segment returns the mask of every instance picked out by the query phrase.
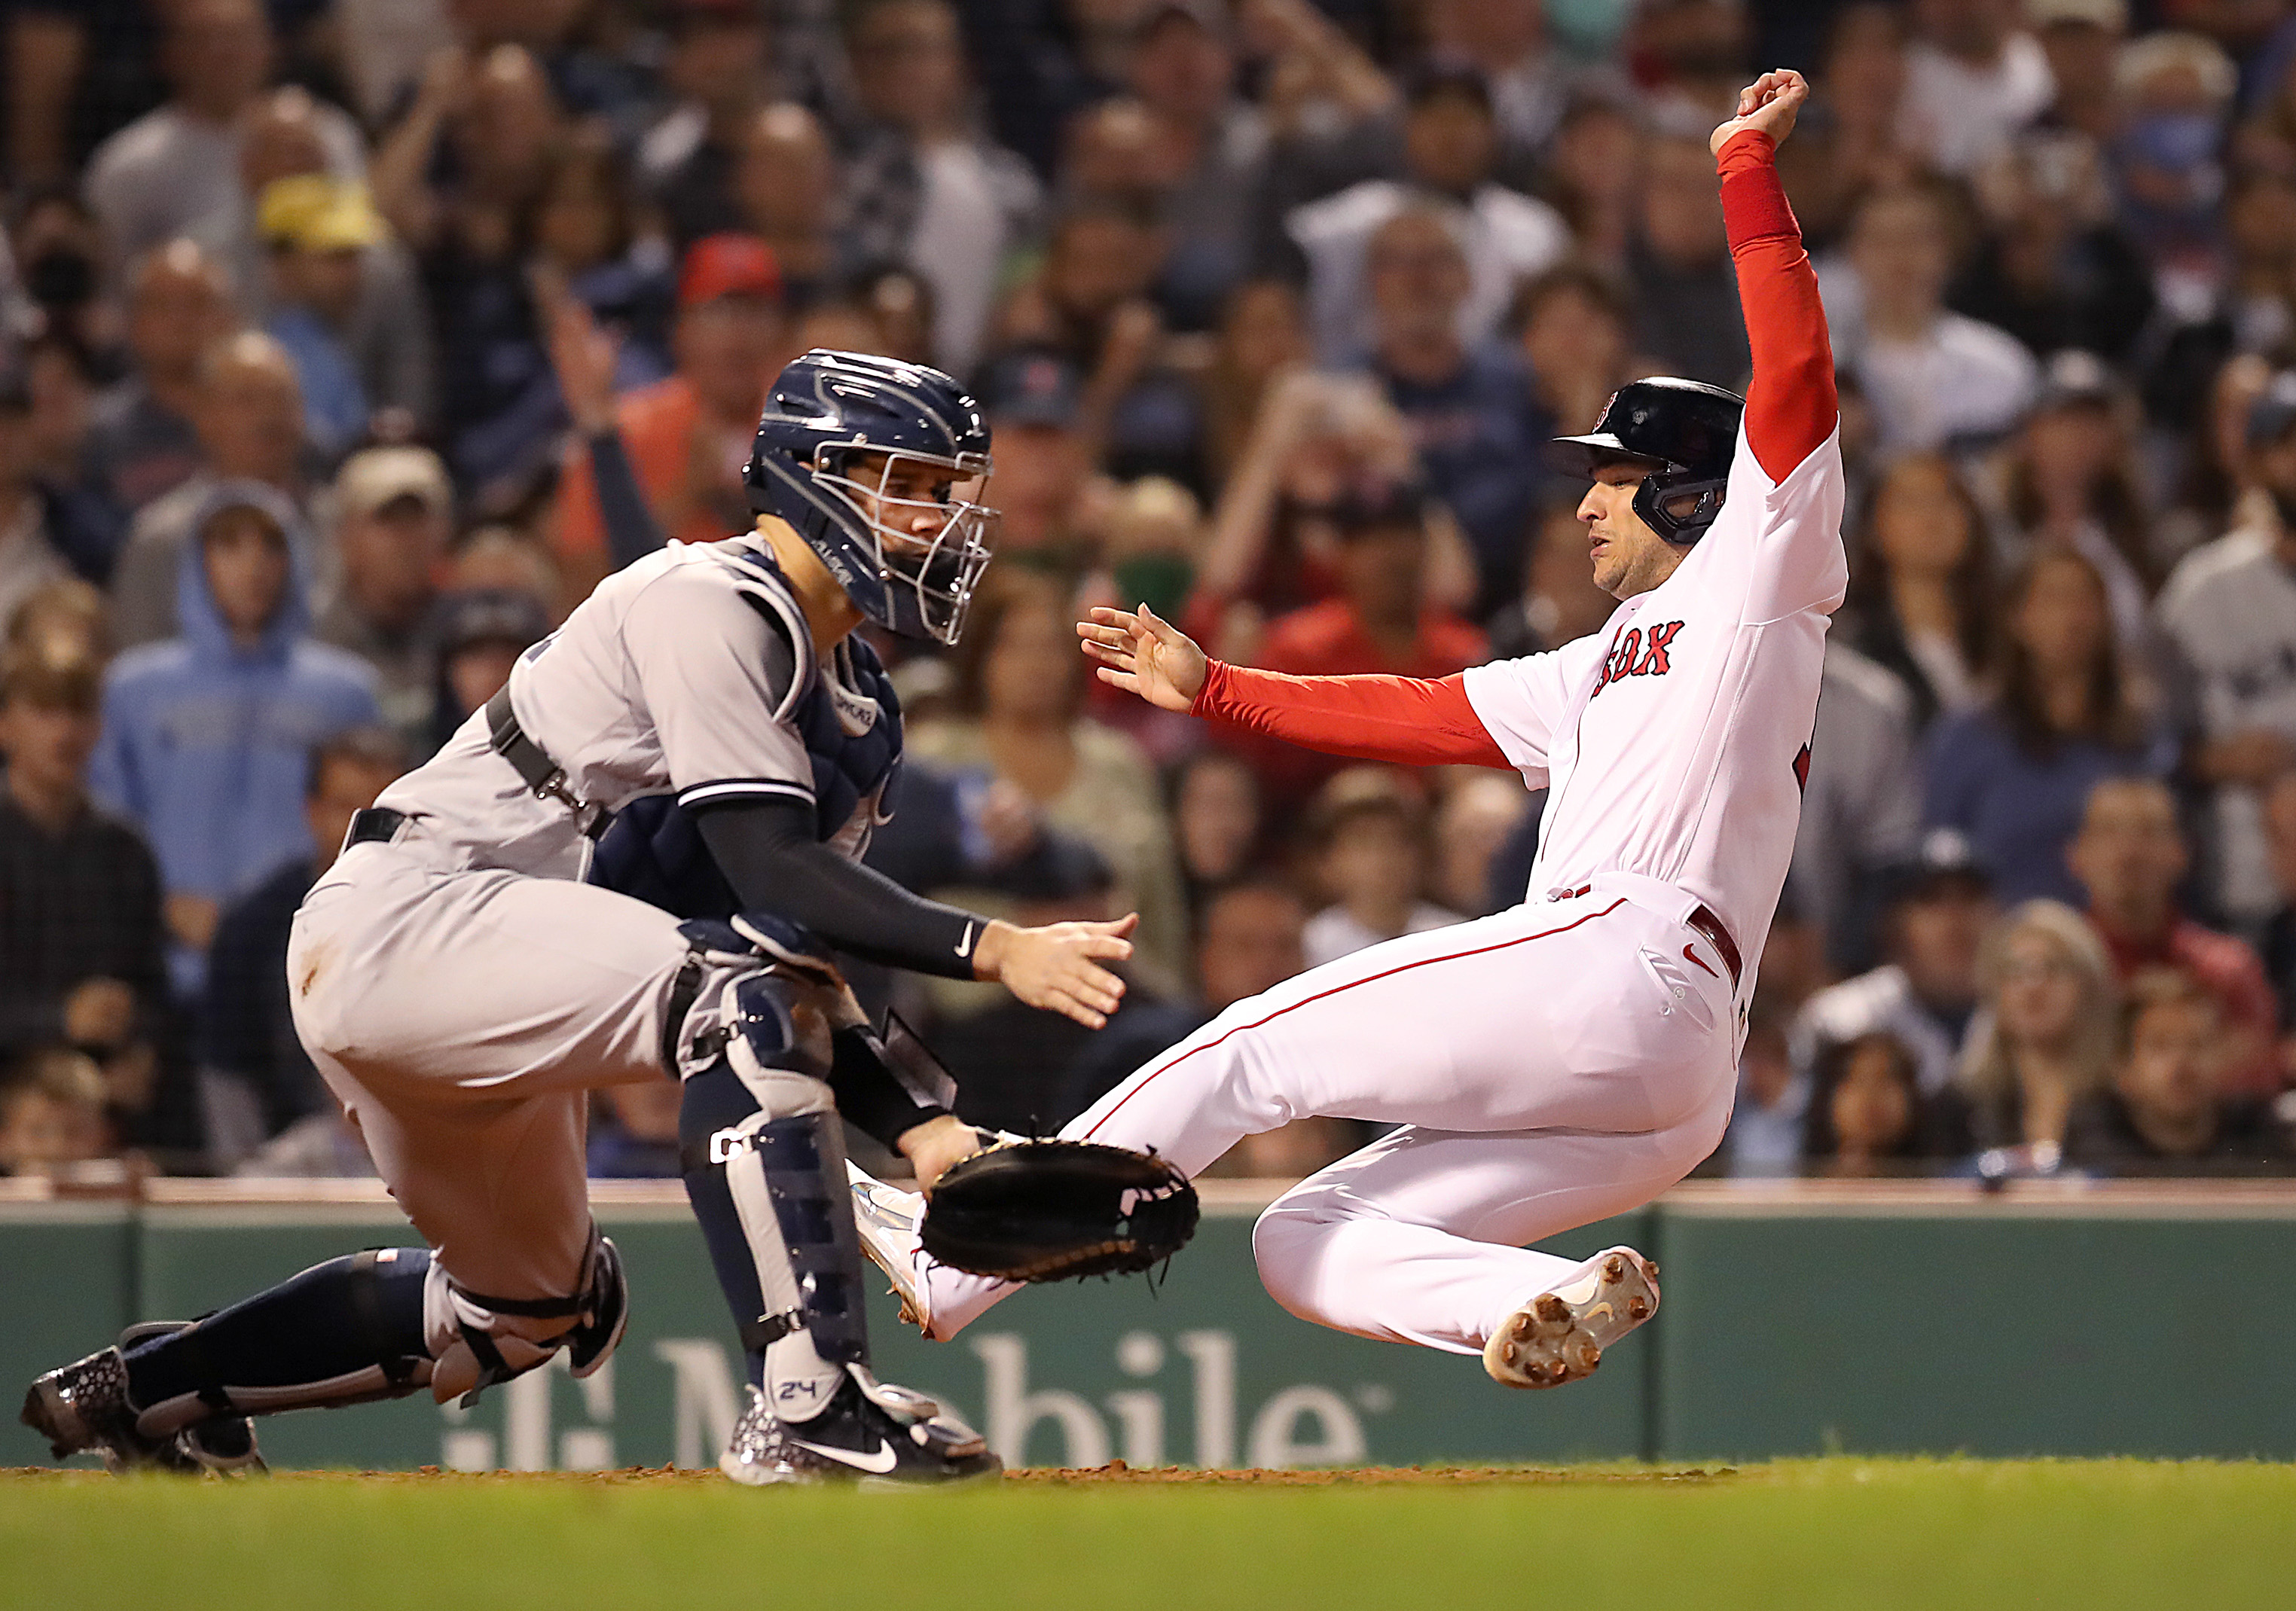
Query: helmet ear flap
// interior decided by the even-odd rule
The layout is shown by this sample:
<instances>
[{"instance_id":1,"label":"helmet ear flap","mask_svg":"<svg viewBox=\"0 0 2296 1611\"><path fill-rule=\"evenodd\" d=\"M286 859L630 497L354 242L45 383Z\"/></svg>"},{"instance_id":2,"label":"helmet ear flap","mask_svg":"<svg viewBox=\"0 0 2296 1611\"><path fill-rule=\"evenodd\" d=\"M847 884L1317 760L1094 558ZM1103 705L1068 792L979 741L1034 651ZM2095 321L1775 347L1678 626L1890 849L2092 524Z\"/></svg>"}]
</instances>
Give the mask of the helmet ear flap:
<instances>
[{"instance_id":1,"label":"helmet ear flap","mask_svg":"<svg viewBox=\"0 0 2296 1611\"><path fill-rule=\"evenodd\" d=\"M1664 541L1685 547L1696 543L1705 533L1722 509L1727 478L1689 478L1677 475L1656 474L1646 477L1636 487L1632 504L1635 512Z\"/></svg>"}]
</instances>

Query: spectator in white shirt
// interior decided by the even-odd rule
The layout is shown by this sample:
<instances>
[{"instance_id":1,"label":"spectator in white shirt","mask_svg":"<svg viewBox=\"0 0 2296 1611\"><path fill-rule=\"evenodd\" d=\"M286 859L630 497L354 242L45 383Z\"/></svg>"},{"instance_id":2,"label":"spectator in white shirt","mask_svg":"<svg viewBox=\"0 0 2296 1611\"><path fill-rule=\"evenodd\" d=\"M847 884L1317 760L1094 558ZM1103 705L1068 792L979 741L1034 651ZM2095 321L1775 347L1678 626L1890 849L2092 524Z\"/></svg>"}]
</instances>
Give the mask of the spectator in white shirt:
<instances>
[{"instance_id":1,"label":"spectator in white shirt","mask_svg":"<svg viewBox=\"0 0 2296 1611\"><path fill-rule=\"evenodd\" d=\"M2047 110L2056 92L2046 55L2037 39L2019 27L2020 0L1915 0L1912 10L1916 37L1907 52L1905 93L1900 109L1901 135L1935 169L1951 176L1966 176L2004 151L2013 136Z\"/></svg>"}]
</instances>

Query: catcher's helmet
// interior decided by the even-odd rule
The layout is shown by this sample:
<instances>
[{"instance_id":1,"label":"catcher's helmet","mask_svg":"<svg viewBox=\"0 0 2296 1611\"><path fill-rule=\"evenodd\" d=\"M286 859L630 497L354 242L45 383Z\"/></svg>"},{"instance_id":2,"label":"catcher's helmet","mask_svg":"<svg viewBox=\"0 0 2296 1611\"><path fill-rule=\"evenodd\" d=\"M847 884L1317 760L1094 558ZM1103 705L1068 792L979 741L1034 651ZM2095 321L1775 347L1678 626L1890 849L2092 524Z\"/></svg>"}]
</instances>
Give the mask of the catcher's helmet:
<instances>
[{"instance_id":1,"label":"catcher's helmet","mask_svg":"<svg viewBox=\"0 0 2296 1611\"><path fill-rule=\"evenodd\" d=\"M789 364L772 387L743 477L753 511L781 516L815 552L865 617L902 635L955 642L977 583L990 557L995 511L978 501L990 470L989 432L977 403L948 376L934 369L857 353L814 349ZM886 519L928 507L924 501L882 495L896 463L928 466L954 485L930 505L944 519L930 538ZM885 456L885 469L857 480L852 462L863 454ZM856 494L874 498L879 514L872 518Z\"/></svg>"},{"instance_id":2,"label":"catcher's helmet","mask_svg":"<svg viewBox=\"0 0 2296 1611\"><path fill-rule=\"evenodd\" d=\"M1554 438L1546 446L1545 459L1553 469L1590 479L1602 464L1622 462L1644 464L1651 471L1636 490L1634 511L1664 540L1685 545L1696 542L1711 524L1721 508L1744 405L1742 397L1719 388L1682 379L1660 377L1633 381L1613 393L1591 434Z\"/></svg>"}]
</instances>

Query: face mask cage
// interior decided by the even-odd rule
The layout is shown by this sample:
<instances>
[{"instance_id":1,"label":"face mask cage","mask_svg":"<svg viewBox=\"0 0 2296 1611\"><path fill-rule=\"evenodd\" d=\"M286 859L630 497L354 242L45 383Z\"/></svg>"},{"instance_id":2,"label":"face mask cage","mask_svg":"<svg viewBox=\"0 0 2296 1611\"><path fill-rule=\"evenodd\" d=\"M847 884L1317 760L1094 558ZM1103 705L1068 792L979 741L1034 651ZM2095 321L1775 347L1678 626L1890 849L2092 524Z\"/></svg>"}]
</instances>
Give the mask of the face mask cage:
<instances>
[{"instance_id":1,"label":"face mask cage","mask_svg":"<svg viewBox=\"0 0 2296 1611\"><path fill-rule=\"evenodd\" d=\"M890 618L880 623L900 634L955 643L981 575L990 560L998 513L981 501L991 467L989 456L980 453L949 456L862 447L824 451L814 471L815 483L849 505L859 527L867 532L874 568L886 596Z\"/></svg>"}]
</instances>

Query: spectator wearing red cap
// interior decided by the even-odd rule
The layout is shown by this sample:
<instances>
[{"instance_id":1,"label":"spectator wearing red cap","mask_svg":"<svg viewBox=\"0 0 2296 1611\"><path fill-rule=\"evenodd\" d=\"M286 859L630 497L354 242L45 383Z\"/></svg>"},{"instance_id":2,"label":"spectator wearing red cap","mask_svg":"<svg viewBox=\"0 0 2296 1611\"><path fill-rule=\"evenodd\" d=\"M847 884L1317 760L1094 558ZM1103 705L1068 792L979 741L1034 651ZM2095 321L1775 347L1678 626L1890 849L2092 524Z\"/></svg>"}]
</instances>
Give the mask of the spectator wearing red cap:
<instances>
[{"instance_id":1,"label":"spectator wearing red cap","mask_svg":"<svg viewBox=\"0 0 2296 1611\"><path fill-rule=\"evenodd\" d=\"M752 518L742 478L768 385L782 358L786 331L780 273L772 249L757 237L723 232L697 241L685 253L678 282L678 315L673 339L676 373L622 397L611 419L577 420L582 437L570 454L557 505L554 540L573 599L582 597L613 568L590 462L588 439L618 425L656 522L675 541L713 541L750 527Z\"/></svg>"}]
</instances>

